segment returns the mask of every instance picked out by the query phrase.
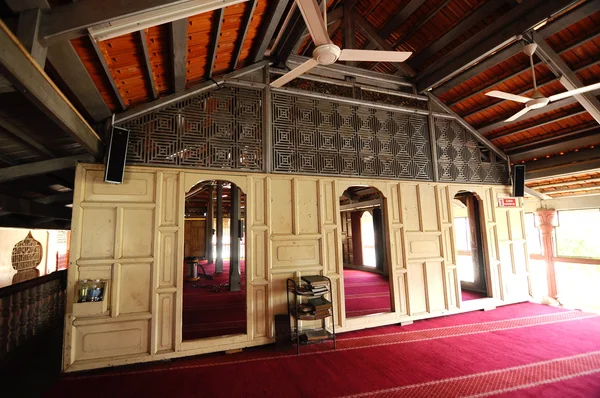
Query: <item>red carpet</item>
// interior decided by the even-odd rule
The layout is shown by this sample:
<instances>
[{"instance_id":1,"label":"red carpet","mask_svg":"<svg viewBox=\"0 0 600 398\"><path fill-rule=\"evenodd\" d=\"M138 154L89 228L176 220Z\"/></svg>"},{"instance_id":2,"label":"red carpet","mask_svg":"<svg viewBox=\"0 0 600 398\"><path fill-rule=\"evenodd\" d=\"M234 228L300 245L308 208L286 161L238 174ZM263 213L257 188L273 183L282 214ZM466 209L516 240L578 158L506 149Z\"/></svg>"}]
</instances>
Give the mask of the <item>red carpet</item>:
<instances>
[{"instance_id":1,"label":"red carpet","mask_svg":"<svg viewBox=\"0 0 600 398\"><path fill-rule=\"evenodd\" d=\"M376 273L344 268L344 275L345 304L347 317L354 317L391 311L391 303L389 282L386 276Z\"/></svg>"},{"instance_id":2,"label":"red carpet","mask_svg":"<svg viewBox=\"0 0 600 398\"><path fill-rule=\"evenodd\" d=\"M540 396L549 397L600 396L600 315L526 303L499 308L493 311L469 313L417 322L407 327L385 327L339 335L337 350L327 345L304 346L300 356L290 352L276 352L272 346L249 349L237 355L216 354L174 361L169 364L147 364L64 376L48 395L52 397L79 396L84 390L86 397L102 397L109 391L113 397L145 396L214 397L253 396L261 397L358 396L455 397L505 394L514 397Z\"/></svg>"},{"instance_id":3,"label":"red carpet","mask_svg":"<svg viewBox=\"0 0 600 398\"><path fill-rule=\"evenodd\" d=\"M213 276L213 281L202 278L194 282L184 282L183 301L183 340L188 340L232 334L246 334L246 300L245 277L245 261L241 259L240 266L242 278L241 290L236 292L230 292L227 286L229 279L229 261L224 261L222 274L214 274L215 264L207 264L207 260L201 262L207 274ZM195 288L192 286L202 286Z\"/></svg>"},{"instance_id":4,"label":"red carpet","mask_svg":"<svg viewBox=\"0 0 600 398\"><path fill-rule=\"evenodd\" d=\"M469 291L463 290L461 290L461 293L462 301L466 301L478 299L487 297L486 295L482 293Z\"/></svg>"}]
</instances>

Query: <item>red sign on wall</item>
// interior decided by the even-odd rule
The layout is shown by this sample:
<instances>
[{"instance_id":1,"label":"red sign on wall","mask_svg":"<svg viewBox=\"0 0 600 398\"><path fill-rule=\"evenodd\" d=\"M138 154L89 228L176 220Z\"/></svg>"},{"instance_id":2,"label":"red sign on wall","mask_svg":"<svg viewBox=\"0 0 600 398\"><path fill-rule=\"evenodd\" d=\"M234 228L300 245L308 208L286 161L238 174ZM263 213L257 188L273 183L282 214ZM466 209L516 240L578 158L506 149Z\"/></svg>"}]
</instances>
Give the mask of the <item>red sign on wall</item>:
<instances>
[{"instance_id":1,"label":"red sign on wall","mask_svg":"<svg viewBox=\"0 0 600 398\"><path fill-rule=\"evenodd\" d=\"M510 198L500 198L498 199L500 208L501 207L517 207L518 205L517 198L512 197Z\"/></svg>"}]
</instances>

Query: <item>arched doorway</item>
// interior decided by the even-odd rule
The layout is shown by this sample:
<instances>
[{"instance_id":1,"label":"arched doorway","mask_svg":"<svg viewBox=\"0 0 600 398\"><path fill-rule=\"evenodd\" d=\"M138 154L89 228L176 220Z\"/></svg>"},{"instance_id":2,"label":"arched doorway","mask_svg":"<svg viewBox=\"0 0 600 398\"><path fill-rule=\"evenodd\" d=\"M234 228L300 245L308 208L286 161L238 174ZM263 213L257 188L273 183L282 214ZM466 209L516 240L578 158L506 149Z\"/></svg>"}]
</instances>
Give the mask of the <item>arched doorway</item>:
<instances>
[{"instance_id":1,"label":"arched doorway","mask_svg":"<svg viewBox=\"0 0 600 398\"><path fill-rule=\"evenodd\" d=\"M342 231L343 276L345 299L346 318L391 312L391 299L387 250L388 239L385 226L385 198L379 190L373 187L354 186L346 189L340 198L340 212Z\"/></svg>"},{"instance_id":2,"label":"arched doorway","mask_svg":"<svg viewBox=\"0 0 600 398\"><path fill-rule=\"evenodd\" d=\"M473 192L460 191L453 198L455 242L457 253L458 276L460 281L462 301L466 301L489 297L483 233L482 202Z\"/></svg>"},{"instance_id":3,"label":"arched doorway","mask_svg":"<svg viewBox=\"0 0 600 398\"><path fill-rule=\"evenodd\" d=\"M184 258L183 327L183 341L209 337L246 333L245 222L245 194L233 183L221 180L201 181L187 193L185 201Z\"/></svg>"}]
</instances>

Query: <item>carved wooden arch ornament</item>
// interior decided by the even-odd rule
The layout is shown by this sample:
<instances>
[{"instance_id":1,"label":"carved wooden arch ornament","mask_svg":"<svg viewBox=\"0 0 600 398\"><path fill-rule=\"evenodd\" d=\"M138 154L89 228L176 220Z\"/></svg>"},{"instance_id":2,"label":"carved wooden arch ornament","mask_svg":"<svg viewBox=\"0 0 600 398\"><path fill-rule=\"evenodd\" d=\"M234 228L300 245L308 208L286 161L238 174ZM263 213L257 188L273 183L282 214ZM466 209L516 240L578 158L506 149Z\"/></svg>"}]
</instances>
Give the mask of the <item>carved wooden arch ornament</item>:
<instances>
[{"instance_id":1,"label":"carved wooden arch ornament","mask_svg":"<svg viewBox=\"0 0 600 398\"><path fill-rule=\"evenodd\" d=\"M31 231L30 231L27 236L13 247L11 259L12 266L17 272L13 277L13 283L19 282L34 278L40 274L36 267L40 264L43 257L43 245L33 237Z\"/></svg>"}]
</instances>

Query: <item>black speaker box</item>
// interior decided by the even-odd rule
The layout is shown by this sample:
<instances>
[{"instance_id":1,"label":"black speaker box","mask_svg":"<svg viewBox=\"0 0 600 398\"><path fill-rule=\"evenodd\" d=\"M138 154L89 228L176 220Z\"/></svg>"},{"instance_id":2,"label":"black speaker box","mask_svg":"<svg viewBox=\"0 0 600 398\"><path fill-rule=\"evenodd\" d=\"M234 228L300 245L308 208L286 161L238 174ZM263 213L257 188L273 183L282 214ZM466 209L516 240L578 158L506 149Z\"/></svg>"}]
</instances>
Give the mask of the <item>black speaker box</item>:
<instances>
[{"instance_id":1,"label":"black speaker box","mask_svg":"<svg viewBox=\"0 0 600 398\"><path fill-rule=\"evenodd\" d=\"M129 130L114 126L113 127L106 161L105 182L119 184L123 182L124 170L126 159L129 135Z\"/></svg>"},{"instance_id":2,"label":"black speaker box","mask_svg":"<svg viewBox=\"0 0 600 398\"><path fill-rule=\"evenodd\" d=\"M525 165L515 165L513 171L513 197L523 197L525 188Z\"/></svg>"}]
</instances>

